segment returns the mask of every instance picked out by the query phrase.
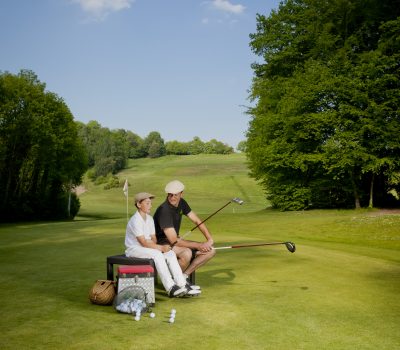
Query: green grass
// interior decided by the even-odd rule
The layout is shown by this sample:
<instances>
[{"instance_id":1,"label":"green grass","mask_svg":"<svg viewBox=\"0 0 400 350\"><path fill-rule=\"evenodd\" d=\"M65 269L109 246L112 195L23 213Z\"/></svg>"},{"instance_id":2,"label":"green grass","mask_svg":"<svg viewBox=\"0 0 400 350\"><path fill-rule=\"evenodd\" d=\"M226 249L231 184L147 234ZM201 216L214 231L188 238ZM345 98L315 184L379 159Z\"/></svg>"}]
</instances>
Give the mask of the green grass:
<instances>
[{"instance_id":1,"label":"green grass","mask_svg":"<svg viewBox=\"0 0 400 350\"><path fill-rule=\"evenodd\" d=\"M283 213L268 209L261 190L254 181L248 178L244 157L240 155L221 156L169 157L154 160L146 159L133 162L120 176L122 181L128 177L130 184L130 197L136 192L144 190L156 194L155 206L164 199L163 189L167 181L177 178L182 180L188 188L185 197L202 218L225 204L230 198L238 196L247 201L242 207L232 204L207 222L218 247L226 244L293 240L298 250L292 255L282 245L256 248L219 251L216 257L197 272L197 281L203 288L202 297L189 299L168 299L159 284L156 290L155 320L145 316L137 323L131 316L117 313L112 307L92 305L88 300L88 293L95 280L106 277L106 256L122 252L126 219L126 203L121 188L106 191L87 182L88 191L81 196L82 206L81 215L72 222L21 223L0 226L1 302L0 349L328 349L400 349L400 336L398 330L400 323L400 215L383 215L377 210L325 210ZM166 322L171 308L177 309L176 324ZM182 232L193 226L184 218ZM200 239L199 232L194 232L190 237Z\"/></svg>"}]
</instances>

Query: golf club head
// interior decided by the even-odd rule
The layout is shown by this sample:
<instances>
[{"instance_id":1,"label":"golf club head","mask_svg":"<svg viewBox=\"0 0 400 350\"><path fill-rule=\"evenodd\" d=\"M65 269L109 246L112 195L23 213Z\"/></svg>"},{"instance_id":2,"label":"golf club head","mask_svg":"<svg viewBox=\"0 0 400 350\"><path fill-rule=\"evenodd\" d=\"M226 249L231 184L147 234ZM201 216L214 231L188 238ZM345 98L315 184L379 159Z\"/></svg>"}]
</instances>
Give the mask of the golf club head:
<instances>
[{"instance_id":1,"label":"golf club head","mask_svg":"<svg viewBox=\"0 0 400 350\"><path fill-rule=\"evenodd\" d=\"M292 242L285 242L285 245L288 250L292 253L294 253L296 251L296 247L294 243Z\"/></svg>"},{"instance_id":2,"label":"golf club head","mask_svg":"<svg viewBox=\"0 0 400 350\"><path fill-rule=\"evenodd\" d=\"M237 197L236 197L232 199L231 198L231 202L237 203L237 204L241 205L245 202L244 201Z\"/></svg>"}]
</instances>

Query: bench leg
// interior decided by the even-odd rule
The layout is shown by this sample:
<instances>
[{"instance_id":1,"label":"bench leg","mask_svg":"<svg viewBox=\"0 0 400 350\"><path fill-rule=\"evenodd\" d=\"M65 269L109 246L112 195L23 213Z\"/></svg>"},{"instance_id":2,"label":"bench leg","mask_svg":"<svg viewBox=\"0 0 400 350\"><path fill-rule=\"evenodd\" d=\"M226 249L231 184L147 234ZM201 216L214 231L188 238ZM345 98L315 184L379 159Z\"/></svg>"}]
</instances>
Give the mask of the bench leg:
<instances>
[{"instance_id":1,"label":"bench leg","mask_svg":"<svg viewBox=\"0 0 400 350\"><path fill-rule=\"evenodd\" d=\"M114 271L113 264L111 263L107 263L107 280L112 280L113 282L114 278Z\"/></svg>"},{"instance_id":2,"label":"bench leg","mask_svg":"<svg viewBox=\"0 0 400 350\"><path fill-rule=\"evenodd\" d=\"M194 285L195 285L195 271L191 273L188 277L190 283Z\"/></svg>"}]
</instances>

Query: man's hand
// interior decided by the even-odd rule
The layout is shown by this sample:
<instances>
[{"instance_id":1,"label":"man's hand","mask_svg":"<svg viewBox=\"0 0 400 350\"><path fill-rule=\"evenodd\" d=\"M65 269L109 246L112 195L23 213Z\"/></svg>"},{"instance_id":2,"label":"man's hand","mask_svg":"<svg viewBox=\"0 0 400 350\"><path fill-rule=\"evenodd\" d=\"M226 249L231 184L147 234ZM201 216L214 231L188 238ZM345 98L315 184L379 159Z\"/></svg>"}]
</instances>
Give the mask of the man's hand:
<instances>
[{"instance_id":1,"label":"man's hand","mask_svg":"<svg viewBox=\"0 0 400 350\"><path fill-rule=\"evenodd\" d=\"M171 250L171 247L168 245L161 245L161 250L164 254L165 253Z\"/></svg>"},{"instance_id":2,"label":"man's hand","mask_svg":"<svg viewBox=\"0 0 400 350\"><path fill-rule=\"evenodd\" d=\"M198 249L200 252L204 253L208 252L212 250L213 241L211 240L208 241L200 244L200 245Z\"/></svg>"}]
</instances>

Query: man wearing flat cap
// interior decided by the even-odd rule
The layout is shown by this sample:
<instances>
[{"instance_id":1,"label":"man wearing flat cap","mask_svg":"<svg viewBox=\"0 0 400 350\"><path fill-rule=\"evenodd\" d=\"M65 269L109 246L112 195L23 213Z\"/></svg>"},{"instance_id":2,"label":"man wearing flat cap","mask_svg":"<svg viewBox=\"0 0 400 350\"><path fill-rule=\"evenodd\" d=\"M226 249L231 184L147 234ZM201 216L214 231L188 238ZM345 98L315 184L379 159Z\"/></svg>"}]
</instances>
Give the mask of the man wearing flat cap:
<instances>
[{"instance_id":1,"label":"man wearing flat cap","mask_svg":"<svg viewBox=\"0 0 400 350\"><path fill-rule=\"evenodd\" d=\"M163 244L170 245L177 256L179 264L186 278L194 271L211 259L215 254L213 247L214 242L211 234L204 223L198 226L205 238L205 242L200 242L185 240L179 237L179 232L181 224L182 215L187 216L193 223L197 225L201 223L200 218L192 210L187 202L183 198L184 184L177 179L168 183L165 188L167 195L166 201L158 207L154 215L154 219L157 239L158 244ZM189 288L196 289L200 289L199 286L192 285L188 282Z\"/></svg>"},{"instance_id":2,"label":"man wearing flat cap","mask_svg":"<svg viewBox=\"0 0 400 350\"><path fill-rule=\"evenodd\" d=\"M145 192L140 192L135 195L135 205L137 209L136 213L132 216L127 225L126 231L125 242L126 249L125 252L126 256L131 257L153 259L160 279L165 289L170 297L193 296L199 295L202 291L192 290L186 285L186 277L184 277L180 266L177 260L176 253L172 251L170 246L157 244L155 233L155 228L153 219L150 214L152 203L153 195Z\"/></svg>"}]
</instances>

